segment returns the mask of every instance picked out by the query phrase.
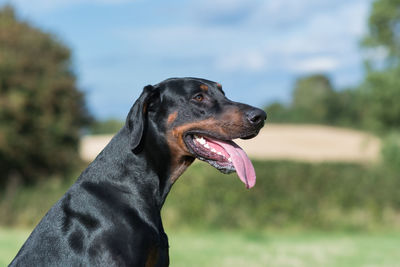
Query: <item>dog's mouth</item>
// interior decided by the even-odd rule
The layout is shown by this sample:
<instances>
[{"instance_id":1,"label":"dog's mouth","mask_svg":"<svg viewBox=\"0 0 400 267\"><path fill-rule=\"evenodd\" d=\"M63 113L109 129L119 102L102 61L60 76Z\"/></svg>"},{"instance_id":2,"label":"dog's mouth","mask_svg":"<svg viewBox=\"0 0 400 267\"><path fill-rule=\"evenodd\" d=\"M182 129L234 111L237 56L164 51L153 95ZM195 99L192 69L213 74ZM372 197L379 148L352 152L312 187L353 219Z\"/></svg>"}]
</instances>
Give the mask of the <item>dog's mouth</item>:
<instances>
[{"instance_id":1,"label":"dog's mouth","mask_svg":"<svg viewBox=\"0 0 400 267\"><path fill-rule=\"evenodd\" d=\"M254 168L250 160L244 150L234 142L231 140L221 140L208 134L198 133L192 133L194 132L184 134L184 140L190 152L197 158L208 163L223 173L230 173L236 171L240 179L246 186L246 188L250 188L254 186L256 181L256 177ZM253 137L257 134L253 136L243 137L243 139L248 139Z\"/></svg>"}]
</instances>

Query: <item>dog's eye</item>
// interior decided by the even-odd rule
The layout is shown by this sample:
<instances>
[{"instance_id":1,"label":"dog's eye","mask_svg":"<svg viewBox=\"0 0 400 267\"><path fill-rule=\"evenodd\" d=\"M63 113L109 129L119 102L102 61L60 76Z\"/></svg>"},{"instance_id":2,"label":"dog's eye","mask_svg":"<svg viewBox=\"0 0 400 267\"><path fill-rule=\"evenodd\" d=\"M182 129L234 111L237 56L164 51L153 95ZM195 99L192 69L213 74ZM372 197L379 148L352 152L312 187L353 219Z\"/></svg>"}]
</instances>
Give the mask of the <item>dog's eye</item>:
<instances>
[{"instance_id":1,"label":"dog's eye","mask_svg":"<svg viewBox=\"0 0 400 267\"><path fill-rule=\"evenodd\" d=\"M203 101L204 97L202 94L198 94L194 96L194 100L195 100L199 102Z\"/></svg>"}]
</instances>

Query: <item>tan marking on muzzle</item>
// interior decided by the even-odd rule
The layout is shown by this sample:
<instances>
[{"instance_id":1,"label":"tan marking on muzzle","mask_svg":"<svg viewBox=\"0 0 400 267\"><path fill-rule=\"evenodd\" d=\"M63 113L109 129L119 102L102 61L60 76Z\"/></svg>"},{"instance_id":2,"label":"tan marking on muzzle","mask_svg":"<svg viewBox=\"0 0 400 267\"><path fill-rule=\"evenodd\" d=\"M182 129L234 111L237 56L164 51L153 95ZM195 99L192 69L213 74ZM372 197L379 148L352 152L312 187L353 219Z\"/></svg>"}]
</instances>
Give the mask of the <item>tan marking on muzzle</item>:
<instances>
[{"instance_id":1,"label":"tan marking on muzzle","mask_svg":"<svg viewBox=\"0 0 400 267\"><path fill-rule=\"evenodd\" d=\"M183 172L194 160L194 156L189 151L184 141L184 134L189 131L202 130L228 138L233 133L240 132L243 125L243 122L241 112L237 109L230 109L220 115L218 119L210 118L181 125L168 130L167 133L167 141L171 155L171 172L170 179L173 184Z\"/></svg>"}]
</instances>

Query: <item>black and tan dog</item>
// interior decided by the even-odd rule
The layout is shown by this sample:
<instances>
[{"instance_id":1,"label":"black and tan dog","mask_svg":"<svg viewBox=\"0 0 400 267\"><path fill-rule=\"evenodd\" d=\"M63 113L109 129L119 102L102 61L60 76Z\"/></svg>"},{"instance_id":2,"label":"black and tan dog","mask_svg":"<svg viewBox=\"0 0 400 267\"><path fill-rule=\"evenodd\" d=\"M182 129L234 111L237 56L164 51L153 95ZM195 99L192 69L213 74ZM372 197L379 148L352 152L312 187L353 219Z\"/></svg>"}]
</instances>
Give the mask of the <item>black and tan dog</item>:
<instances>
[{"instance_id":1,"label":"black and tan dog","mask_svg":"<svg viewBox=\"0 0 400 267\"><path fill-rule=\"evenodd\" d=\"M230 101L225 96L220 84L203 79L191 78L172 78L153 86L146 86L128 114L125 125L81 175L77 181L58 202L54 205L37 226L12 262L11 266L169 266L168 240L163 228L160 212L164 202L174 182L196 158L205 161L225 173L236 171L239 177L249 189L255 184L255 174L253 166L243 150L231 140L237 138L249 139L256 136L265 123L266 115L264 111L247 105Z\"/></svg>"}]
</instances>

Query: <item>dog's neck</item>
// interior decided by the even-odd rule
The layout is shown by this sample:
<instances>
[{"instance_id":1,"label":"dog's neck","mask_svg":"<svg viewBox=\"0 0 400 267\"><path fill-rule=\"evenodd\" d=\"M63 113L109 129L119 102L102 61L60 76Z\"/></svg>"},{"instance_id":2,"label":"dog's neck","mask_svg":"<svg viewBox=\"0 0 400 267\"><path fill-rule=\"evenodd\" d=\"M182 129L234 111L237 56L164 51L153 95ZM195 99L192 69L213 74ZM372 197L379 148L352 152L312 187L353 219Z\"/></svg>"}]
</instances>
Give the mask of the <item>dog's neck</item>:
<instances>
[{"instance_id":1,"label":"dog's neck","mask_svg":"<svg viewBox=\"0 0 400 267\"><path fill-rule=\"evenodd\" d=\"M149 164L151 169L156 173L156 178L159 182L158 194L159 198L159 209L161 209L172 186L176 181L191 164L194 160L194 158L185 156L178 155L172 151L167 141L167 137L164 130L160 132L155 124L150 121L148 122L146 134L143 138L143 144L142 151L137 155L143 157L141 164Z\"/></svg>"},{"instance_id":2,"label":"dog's neck","mask_svg":"<svg viewBox=\"0 0 400 267\"><path fill-rule=\"evenodd\" d=\"M105 181L127 188L127 192L132 192L135 196L135 200L139 197L143 204L154 210L155 207L160 211L172 186L176 180L194 160L193 158L172 158L165 139L159 136L157 138L149 131L143 139L143 143L138 151L130 151L128 130L124 127L111 141L96 159L88 168L88 171L97 172L90 176L99 181ZM120 166L115 169L115 165ZM108 156L113 154L113 157Z\"/></svg>"}]
</instances>

